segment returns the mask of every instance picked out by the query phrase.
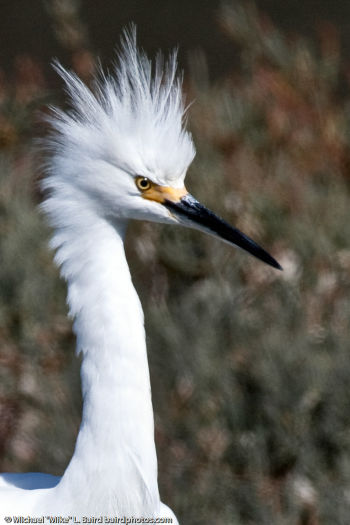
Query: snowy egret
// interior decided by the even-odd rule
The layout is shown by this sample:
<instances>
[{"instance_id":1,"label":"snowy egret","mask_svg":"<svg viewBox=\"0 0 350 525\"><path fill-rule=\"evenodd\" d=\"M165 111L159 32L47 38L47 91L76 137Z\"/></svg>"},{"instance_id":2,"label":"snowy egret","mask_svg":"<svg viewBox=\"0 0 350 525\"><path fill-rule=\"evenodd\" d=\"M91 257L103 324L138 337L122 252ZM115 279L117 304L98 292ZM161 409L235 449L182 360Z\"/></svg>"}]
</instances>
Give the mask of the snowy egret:
<instances>
[{"instance_id":1,"label":"snowy egret","mask_svg":"<svg viewBox=\"0 0 350 525\"><path fill-rule=\"evenodd\" d=\"M184 225L207 232L243 249L274 268L280 268L279 264L253 241L210 211L187 192L184 186L185 174L195 155L192 137L183 127L184 108L180 80L176 73L176 55L172 55L166 63L159 54L152 75L152 64L145 55L137 49L134 29L124 34L119 62L114 78L104 76L96 85L94 94L73 74L56 65L56 69L65 81L73 109L67 112L55 109L51 120L54 132L48 142L49 158L46 177L43 184L47 194L43 207L54 230L52 246L56 251L55 259L68 285L68 303L77 340L77 352L82 354L81 376L83 400L82 421L73 456L61 479L44 473L4 474L0 477L0 512L2 517L17 515L91 516L167 517L178 523L172 511L160 502L157 479L157 463L154 439L154 424L142 309L131 279L124 251L124 237L129 218Z\"/></svg>"}]
</instances>

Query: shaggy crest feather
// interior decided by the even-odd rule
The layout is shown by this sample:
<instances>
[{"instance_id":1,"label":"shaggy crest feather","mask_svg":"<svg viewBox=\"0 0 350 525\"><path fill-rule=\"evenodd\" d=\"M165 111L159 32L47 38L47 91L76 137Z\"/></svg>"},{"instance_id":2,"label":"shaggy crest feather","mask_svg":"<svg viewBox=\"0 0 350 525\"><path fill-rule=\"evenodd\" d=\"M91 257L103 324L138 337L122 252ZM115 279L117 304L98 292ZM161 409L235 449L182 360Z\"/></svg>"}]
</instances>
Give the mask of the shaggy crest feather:
<instances>
[{"instance_id":1,"label":"shaggy crest feather","mask_svg":"<svg viewBox=\"0 0 350 525\"><path fill-rule=\"evenodd\" d=\"M182 94L182 77L177 75L177 55L175 50L166 63L161 52L157 55L154 66L144 53L137 48L136 39L136 30L133 25L131 30L124 32L121 44L121 52L113 76L107 75L100 71L101 80L95 80L94 93L73 73L68 72L57 62L53 65L65 82L73 109L67 113L54 108L51 123L56 133L51 140L56 155L68 157L73 161L78 157L80 165L93 161L102 160L118 167L131 174L149 176L155 182L164 185L182 186L186 171L194 157L195 151L191 136L184 128L185 109Z\"/></svg>"}]
</instances>

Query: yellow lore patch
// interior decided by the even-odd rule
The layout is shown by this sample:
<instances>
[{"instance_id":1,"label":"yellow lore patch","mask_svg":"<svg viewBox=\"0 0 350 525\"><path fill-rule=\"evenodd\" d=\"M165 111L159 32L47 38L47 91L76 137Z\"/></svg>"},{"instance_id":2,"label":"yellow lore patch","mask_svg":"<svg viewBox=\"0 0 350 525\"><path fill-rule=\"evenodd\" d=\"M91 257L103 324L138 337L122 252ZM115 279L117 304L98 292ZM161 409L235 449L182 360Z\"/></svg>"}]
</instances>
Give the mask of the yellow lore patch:
<instances>
[{"instance_id":1,"label":"yellow lore patch","mask_svg":"<svg viewBox=\"0 0 350 525\"><path fill-rule=\"evenodd\" d=\"M159 185L154 183L147 177L137 176L135 179L136 186L137 186L141 193L143 198L154 201L160 203L164 203L165 201L178 202L188 193L185 187L179 188L168 187Z\"/></svg>"},{"instance_id":2,"label":"yellow lore patch","mask_svg":"<svg viewBox=\"0 0 350 525\"><path fill-rule=\"evenodd\" d=\"M154 184L153 183L152 187L142 193L142 196L146 199L155 201L159 203L164 203L166 200L174 202L178 202L188 193L185 187L179 188L167 187Z\"/></svg>"}]
</instances>

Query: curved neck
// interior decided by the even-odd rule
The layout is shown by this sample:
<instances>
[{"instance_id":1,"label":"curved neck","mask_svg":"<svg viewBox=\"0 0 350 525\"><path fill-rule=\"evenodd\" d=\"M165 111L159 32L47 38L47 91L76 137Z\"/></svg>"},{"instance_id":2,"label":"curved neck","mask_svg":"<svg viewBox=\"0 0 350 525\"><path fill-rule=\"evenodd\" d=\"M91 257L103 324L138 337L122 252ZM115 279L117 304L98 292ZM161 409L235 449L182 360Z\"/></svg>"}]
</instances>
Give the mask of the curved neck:
<instances>
[{"instance_id":1,"label":"curved neck","mask_svg":"<svg viewBox=\"0 0 350 525\"><path fill-rule=\"evenodd\" d=\"M62 266L61 272L68 282L68 301L77 339L77 351L82 352L83 358L81 372L83 403L82 423L77 440L74 454L58 487L76 502L83 497L85 505L88 500L93 512L110 513L122 515L153 515L159 511L159 497L157 479L157 463L154 439L154 428L148 365L141 305L132 283L124 251L123 238L127 223L123 222L113 225L101 218L80 215L78 224L57 230L52 243L58 248L56 258Z\"/></svg>"}]
</instances>

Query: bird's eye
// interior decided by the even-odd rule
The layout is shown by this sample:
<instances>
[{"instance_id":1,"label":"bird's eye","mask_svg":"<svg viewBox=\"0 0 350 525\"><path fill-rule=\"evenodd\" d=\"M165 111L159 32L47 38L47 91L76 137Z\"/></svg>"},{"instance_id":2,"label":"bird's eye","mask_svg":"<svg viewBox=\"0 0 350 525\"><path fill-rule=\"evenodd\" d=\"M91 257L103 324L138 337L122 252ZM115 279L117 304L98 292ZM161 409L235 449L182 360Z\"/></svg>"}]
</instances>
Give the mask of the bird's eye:
<instances>
[{"instance_id":1,"label":"bird's eye","mask_svg":"<svg viewBox=\"0 0 350 525\"><path fill-rule=\"evenodd\" d=\"M152 184L152 182L146 177L141 176L137 176L135 179L136 185L140 191L145 191L151 188Z\"/></svg>"}]
</instances>

